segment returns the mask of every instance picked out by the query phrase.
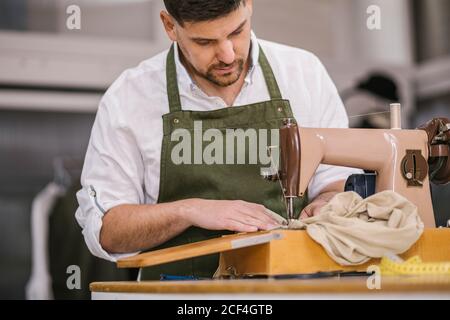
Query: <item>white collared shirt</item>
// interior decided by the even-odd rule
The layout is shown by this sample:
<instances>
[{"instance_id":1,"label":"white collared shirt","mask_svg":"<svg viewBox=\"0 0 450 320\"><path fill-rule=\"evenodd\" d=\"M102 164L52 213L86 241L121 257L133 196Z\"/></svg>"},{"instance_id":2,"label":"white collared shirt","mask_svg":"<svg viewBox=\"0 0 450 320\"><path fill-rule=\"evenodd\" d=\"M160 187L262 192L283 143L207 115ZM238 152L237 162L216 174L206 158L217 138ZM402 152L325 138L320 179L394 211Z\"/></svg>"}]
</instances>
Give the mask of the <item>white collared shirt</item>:
<instances>
[{"instance_id":1,"label":"white collared shirt","mask_svg":"<svg viewBox=\"0 0 450 320\"><path fill-rule=\"evenodd\" d=\"M88 247L95 256L113 261L136 253L113 255L108 253L100 246L99 237L103 216L109 209L122 204L153 204L157 202L159 192L161 147L163 135L162 115L169 113L166 85L166 50L156 56L144 61L137 67L124 71L106 92L100 103L88 147L81 179L82 188L77 194L79 205L76 215L77 221L83 229L83 234ZM301 127L322 127L343 128L348 127L348 118L344 107L336 89L326 70L317 57L307 51L257 39L252 32L252 63L241 91L235 101L234 106L245 105L270 100L263 74L258 61L260 43L273 70L284 99L289 99L293 114ZM175 57L180 95L183 110L206 111L227 108L226 103L219 97L209 97L194 83L179 59L176 45ZM345 179L351 174L363 172L361 170L324 165L320 165L309 185L309 199L316 197L324 187L333 182Z\"/></svg>"}]
</instances>

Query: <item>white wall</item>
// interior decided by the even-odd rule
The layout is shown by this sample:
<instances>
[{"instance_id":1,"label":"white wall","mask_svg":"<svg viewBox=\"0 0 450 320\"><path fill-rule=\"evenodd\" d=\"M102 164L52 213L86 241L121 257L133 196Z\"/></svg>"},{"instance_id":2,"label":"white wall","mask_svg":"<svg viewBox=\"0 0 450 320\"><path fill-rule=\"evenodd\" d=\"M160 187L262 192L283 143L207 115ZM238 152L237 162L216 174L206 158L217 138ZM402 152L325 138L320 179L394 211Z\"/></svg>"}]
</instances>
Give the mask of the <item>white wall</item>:
<instances>
[{"instance_id":1,"label":"white wall","mask_svg":"<svg viewBox=\"0 0 450 320\"><path fill-rule=\"evenodd\" d=\"M149 12L137 16L125 10L120 14L113 6L108 7L107 11L102 13L98 6L86 6L81 12L82 30L68 30L65 25L64 5L52 11L62 11L62 15L55 16L60 20L57 24L58 28L53 32L0 32L0 82L52 85L68 85L86 87L106 87L125 69L132 66L164 49L169 44L159 21L159 12L163 6L162 1L157 1L146 7ZM134 19L143 20L142 31L139 37L125 37L125 30L115 38L104 34L117 35L115 30L126 29L127 24ZM76 1L60 0L59 5L71 2L85 3L81 0ZM126 31L133 35L134 26Z\"/></svg>"},{"instance_id":2,"label":"white wall","mask_svg":"<svg viewBox=\"0 0 450 320\"><path fill-rule=\"evenodd\" d=\"M254 22L254 27L258 35L267 39L307 49L314 52L323 59L332 60L374 62L402 65L412 64L411 32L408 0L318 0L254 0L255 11ZM381 30L371 31L365 26L369 15L365 12L370 5L380 6L382 26Z\"/></svg>"},{"instance_id":3,"label":"white wall","mask_svg":"<svg viewBox=\"0 0 450 320\"><path fill-rule=\"evenodd\" d=\"M313 52L321 58L340 90L351 86L370 69L382 67L386 70L402 70L396 73L407 85L412 57L408 0L276 0L254 0L255 11L254 18L254 30L259 37L307 49ZM105 19L93 4L85 8L94 8L82 13L83 27L93 31L82 36L62 28L59 36L47 34L33 35L29 33L0 33L0 82L23 83L42 83L52 85L62 85L103 87L107 86L125 69L167 47L169 43L159 21L159 12L163 7L162 1L155 1L153 11L148 13L148 19L143 15L133 15L110 8L115 24L109 21L105 24L115 26L119 29L102 30L102 23ZM113 34L119 31L135 19L143 20L142 29L154 28L148 35L153 41L142 41L146 36L146 31L139 35L140 40L135 39L125 39L98 36L108 32ZM382 16L382 29L378 31L370 31L366 29L367 7L373 4L380 5ZM64 7L68 0L60 0L60 6ZM80 0L74 2L87 3Z\"/></svg>"},{"instance_id":4,"label":"white wall","mask_svg":"<svg viewBox=\"0 0 450 320\"><path fill-rule=\"evenodd\" d=\"M400 87L404 107L403 120L406 125L413 109L412 79L414 75L410 10L408 0L304 0L282 0L278 1L264 0L254 0L255 9L254 28L259 37L303 48L313 52L320 58L327 68L340 91L353 86L371 70L378 70L386 72L396 79ZM367 8L371 5L376 5L380 7L381 17L381 30L368 30L367 25ZM366 101L367 105L363 105L358 102L349 107L351 115L361 114L370 110L370 101ZM386 111L390 109L386 105Z\"/></svg>"}]
</instances>

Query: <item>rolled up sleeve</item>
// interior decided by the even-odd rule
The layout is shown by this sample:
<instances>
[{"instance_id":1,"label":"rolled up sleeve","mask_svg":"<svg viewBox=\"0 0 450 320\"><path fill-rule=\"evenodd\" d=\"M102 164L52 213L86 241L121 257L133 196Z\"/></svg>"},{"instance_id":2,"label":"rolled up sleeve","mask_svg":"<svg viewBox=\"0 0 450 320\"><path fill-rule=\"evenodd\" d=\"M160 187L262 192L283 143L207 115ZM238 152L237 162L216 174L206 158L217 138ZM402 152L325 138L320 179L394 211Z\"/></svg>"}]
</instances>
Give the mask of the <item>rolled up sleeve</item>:
<instances>
[{"instance_id":1,"label":"rolled up sleeve","mask_svg":"<svg viewBox=\"0 0 450 320\"><path fill-rule=\"evenodd\" d=\"M319 95L317 99L317 105L320 109L321 114L319 127L326 128L348 128L348 116L344 106L336 88L333 82L325 68L317 58L319 79L318 81L319 89ZM308 195L310 201L317 197L326 186L330 184L342 180L346 180L351 174L361 174L365 172L361 169L346 167L326 165L319 165L319 166L309 184Z\"/></svg>"},{"instance_id":2,"label":"rolled up sleeve","mask_svg":"<svg viewBox=\"0 0 450 320\"><path fill-rule=\"evenodd\" d=\"M102 218L110 209L123 204L140 204L144 203L143 180L144 171L142 157L131 129L121 114L120 105L120 97L107 93L101 101L93 127L86 155L81 178L82 189L78 191L77 196L79 207L75 214L78 222L81 227L86 244L93 255L111 261L136 254L137 253L121 254L110 254L103 249L100 243L100 231L102 227Z\"/></svg>"}]
</instances>

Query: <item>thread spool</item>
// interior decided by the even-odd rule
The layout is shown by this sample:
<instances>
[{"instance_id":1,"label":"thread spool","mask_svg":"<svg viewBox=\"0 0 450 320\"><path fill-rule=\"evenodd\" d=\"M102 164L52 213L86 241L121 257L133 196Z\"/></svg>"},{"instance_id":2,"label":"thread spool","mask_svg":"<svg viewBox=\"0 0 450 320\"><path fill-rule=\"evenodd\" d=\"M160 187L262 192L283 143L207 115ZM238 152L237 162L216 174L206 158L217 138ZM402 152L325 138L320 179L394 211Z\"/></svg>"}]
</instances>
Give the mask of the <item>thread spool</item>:
<instances>
[{"instance_id":1,"label":"thread spool","mask_svg":"<svg viewBox=\"0 0 450 320\"><path fill-rule=\"evenodd\" d=\"M394 103L390 105L390 115L391 129L397 130L401 130L402 129L401 118L401 104L399 103Z\"/></svg>"}]
</instances>

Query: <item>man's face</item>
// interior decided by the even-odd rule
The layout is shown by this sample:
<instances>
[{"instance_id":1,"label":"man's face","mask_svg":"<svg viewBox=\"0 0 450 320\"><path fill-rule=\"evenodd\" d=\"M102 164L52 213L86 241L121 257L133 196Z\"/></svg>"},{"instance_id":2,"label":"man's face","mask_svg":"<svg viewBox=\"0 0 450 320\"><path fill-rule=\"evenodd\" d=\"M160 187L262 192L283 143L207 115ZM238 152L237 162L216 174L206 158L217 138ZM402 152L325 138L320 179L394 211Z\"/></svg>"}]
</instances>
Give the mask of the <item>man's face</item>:
<instances>
[{"instance_id":1,"label":"man's face","mask_svg":"<svg viewBox=\"0 0 450 320\"><path fill-rule=\"evenodd\" d=\"M245 5L243 4L235 11L224 17L209 21L191 23L187 22L182 26L176 23L175 28L176 39L184 57L184 62L188 64L188 68L198 76L208 80L218 86L225 87L233 84L240 78L249 55L251 31L251 20L252 10L251 1L247 1Z\"/></svg>"}]
</instances>

